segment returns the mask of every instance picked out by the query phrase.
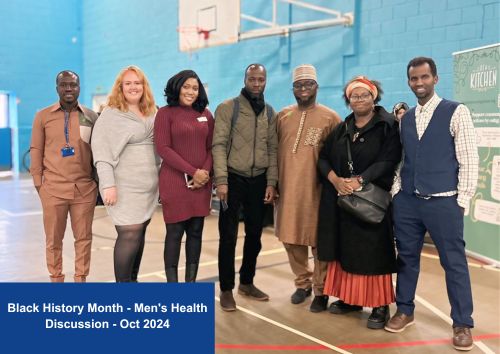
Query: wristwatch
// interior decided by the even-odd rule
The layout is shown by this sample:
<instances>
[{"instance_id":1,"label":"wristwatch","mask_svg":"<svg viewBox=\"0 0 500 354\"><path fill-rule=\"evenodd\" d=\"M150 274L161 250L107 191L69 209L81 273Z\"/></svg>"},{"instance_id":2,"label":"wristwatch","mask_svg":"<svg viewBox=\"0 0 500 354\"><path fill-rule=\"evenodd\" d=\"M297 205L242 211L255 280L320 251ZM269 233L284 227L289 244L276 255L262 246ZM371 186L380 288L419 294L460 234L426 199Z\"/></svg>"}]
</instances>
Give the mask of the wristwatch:
<instances>
[{"instance_id":1,"label":"wristwatch","mask_svg":"<svg viewBox=\"0 0 500 354\"><path fill-rule=\"evenodd\" d=\"M358 183L362 186L365 186L366 184L366 183L362 176L360 175L358 175L357 178Z\"/></svg>"}]
</instances>

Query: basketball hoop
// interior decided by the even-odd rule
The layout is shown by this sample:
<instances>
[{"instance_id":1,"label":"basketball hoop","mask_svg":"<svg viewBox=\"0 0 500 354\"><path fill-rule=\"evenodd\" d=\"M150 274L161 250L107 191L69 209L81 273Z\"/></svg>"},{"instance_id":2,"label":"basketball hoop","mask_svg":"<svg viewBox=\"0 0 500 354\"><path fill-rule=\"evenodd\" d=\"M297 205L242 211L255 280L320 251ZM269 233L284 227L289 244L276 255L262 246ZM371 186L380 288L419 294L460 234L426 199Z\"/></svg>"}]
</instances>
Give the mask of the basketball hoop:
<instances>
[{"instance_id":1,"label":"basketball hoop","mask_svg":"<svg viewBox=\"0 0 500 354\"><path fill-rule=\"evenodd\" d=\"M191 53L200 49L214 46L237 43L239 39L240 17L241 13L239 0L177 0L178 4L178 47L181 52L186 52Z\"/></svg>"},{"instance_id":2,"label":"basketball hoop","mask_svg":"<svg viewBox=\"0 0 500 354\"><path fill-rule=\"evenodd\" d=\"M205 45L205 47L209 39L210 35L210 31L201 29L200 27L198 30L198 33L203 36L203 38L205 41L206 42Z\"/></svg>"},{"instance_id":3,"label":"basketball hoop","mask_svg":"<svg viewBox=\"0 0 500 354\"><path fill-rule=\"evenodd\" d=\"M180 50L188 53L191 59L192 54L202 48L208 47L208 43L210 38L210 30L206 30L202 28L195 26L187 26L185 27L178 27L177 30L179 34L180 42Z\"/></svg>"}]
</instances>

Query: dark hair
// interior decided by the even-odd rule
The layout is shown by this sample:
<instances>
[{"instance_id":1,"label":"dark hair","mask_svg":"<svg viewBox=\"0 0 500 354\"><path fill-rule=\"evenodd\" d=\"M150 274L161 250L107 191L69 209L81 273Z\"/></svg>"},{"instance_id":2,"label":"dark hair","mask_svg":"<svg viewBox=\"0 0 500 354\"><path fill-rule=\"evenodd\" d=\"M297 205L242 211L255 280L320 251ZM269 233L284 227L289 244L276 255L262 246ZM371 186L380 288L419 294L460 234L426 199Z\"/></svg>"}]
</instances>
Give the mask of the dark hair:
<instances>
[{"instance_id":1,"label":"dark hair","mask_svg":"<svg viewBox=\"0 0 500 354\"><path fill-rule=\"evenodd\" d=\"M409 71L411 67L415 67L423 65L427 63L430 66L431 72L434 77L437 76L437 68L435 63L433 59L428 57L418 57L411 59L407 66L407 77L409 80Z\"/></svg>"},{"instance_id":2,"label":"dark hair","mask_svg":"<svg viewBox=\"0 0 500 354\"><path fill-rule=\"evenodd\" d=\"M266 74L268 74L267 73L266 69L264 65L259 63L253 63L249 65L248 65L245 70L245 79L247 76L247 74L250 68L251 70L251 68L253 69L262 68ZM254 68L251 67L256 67Z\"/></svg>"},{"instance_id":3,"label":"dark hair","mask_svg":"<svg viewBox=\"0 0 500 354\"><path fill-rule=\"evenodd\" d=\"M183 70L178 73L169 79L166 86L164 90L164 96L169 106L180 106L179 97L180 91L183 85L187 79L192 78L196 79L198 82L199 88L197 100L192 104L192 108L200 113L204 111L209 102L206 92L202 83L199 77L194 71L190 70Z\"/></svg>"},{"instance_id":4,"label":"dark hair","mask_svg":"<svg viewBox=\"0 0 500 354\"><path fill-rule=\"evenodd\" d=\"M56 84L58 84L59 77L62 76L67 75L76 76L78 82L79 84L80 80L79 75L74 72L70 70L64 70L60 72L59 72L56 77Z\"/></svg>"},{"instance_id":5,"label":"dark hair","mask_svg":"<svg viewBox=\"0 0 500 354\"><path fill-rule=\"evenodd\" d=\"M409 107L407 103L403 102L397 102L393 107L392 112L395 116L401 109L405 109L403 110L407 111L409 110Z\"/></svg>"},{"instance_id":6,"label":"dark hair","mask_svg":"<svg viewBox=\"0 0 500 354\"><path fill-rule=\"evenodd\" d=\"M373 80L368 80L376 87L378 92L377 97L374 98L374 103L377 104L382 98L382 96L384 92L379 81ZM343 89L343 93L342 97L344 100L346 105L349 105L350 103L349 99L346 95L346 90L349 84L359 77L360 76L357 76L346 83Z\"/></svg>"}]
</instances>

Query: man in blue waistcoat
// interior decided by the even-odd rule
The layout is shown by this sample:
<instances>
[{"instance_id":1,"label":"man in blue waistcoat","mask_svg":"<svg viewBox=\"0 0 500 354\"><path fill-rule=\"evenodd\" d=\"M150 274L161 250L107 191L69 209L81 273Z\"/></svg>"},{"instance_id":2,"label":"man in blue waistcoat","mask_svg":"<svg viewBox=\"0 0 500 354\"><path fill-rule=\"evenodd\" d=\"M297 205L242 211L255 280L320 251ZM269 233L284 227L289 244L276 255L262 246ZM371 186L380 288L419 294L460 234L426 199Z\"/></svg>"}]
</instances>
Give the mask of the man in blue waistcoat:
<instances>
[{"instance_id":1,"label":"man in blue waistcoat","mask_svg":"<svg viewBox=\"0 0 500 354\"><path fill-rule=\"evenodd\" d=\"M470 350L473 346L471 331L473 324L472 314L473 306L470 281L463 236L463 216L468 210L469 203L475 192L478 176L478 156L474 129L471 116L467 107L459 103L440 98L434 91L438 78L436 65L431 58L418 57L411 60L407 67L408 84L418 100L417 106L411 109L405 114L401 124L401 138L404 152L402 162L393 187L394 224L398 254L398 271L396 293L397 312L386 325L385 330L392 332L400 332L414 323L414 301L420 266L420 255L426 230L430 233L438 251L441 264L445 271L447 289L453 323L453 347L458 350Z\"/></svg>"}]
</instances>

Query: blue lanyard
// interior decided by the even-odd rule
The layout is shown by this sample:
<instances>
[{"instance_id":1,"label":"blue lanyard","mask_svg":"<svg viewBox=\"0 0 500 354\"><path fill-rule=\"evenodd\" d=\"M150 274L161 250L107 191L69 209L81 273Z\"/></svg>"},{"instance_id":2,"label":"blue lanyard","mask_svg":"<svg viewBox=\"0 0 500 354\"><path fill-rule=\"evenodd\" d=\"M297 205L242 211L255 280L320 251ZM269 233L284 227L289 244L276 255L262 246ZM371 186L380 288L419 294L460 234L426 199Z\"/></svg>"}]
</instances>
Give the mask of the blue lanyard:
<instances>
[{"instance_id":1,"label":"blue lanyard","mask_svg":"<svg viewBox=\"0 0 500 354\"><path fill-rule=\"evenodd\" d=\"M65 121L64 130L66 142L66 145L69 146L69 131L68 127L69 123L70 112L64 111L64 115Z\"/></svg>"}]
</instances>

